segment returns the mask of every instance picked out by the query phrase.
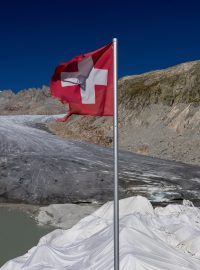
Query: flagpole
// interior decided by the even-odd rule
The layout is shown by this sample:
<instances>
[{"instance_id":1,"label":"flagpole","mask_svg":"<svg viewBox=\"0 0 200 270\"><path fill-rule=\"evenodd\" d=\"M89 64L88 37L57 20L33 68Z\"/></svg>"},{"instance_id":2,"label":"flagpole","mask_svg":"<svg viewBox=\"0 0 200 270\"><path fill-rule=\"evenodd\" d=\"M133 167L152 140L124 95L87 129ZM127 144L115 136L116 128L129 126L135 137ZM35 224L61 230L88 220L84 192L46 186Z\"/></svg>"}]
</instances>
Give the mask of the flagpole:
<instances>
[{"instance_id":1,"label":"flagpole","mask_svg":"<svg viewBox=\"0 0 200 270\"><path fill-rule=\"evenodd\" d=\"M113 38L113 45L114 55L113 60L114 58L113 65L113 72L114 92L114 146L114 197L114 206L113 210L114 212L114 270L119 270L119 212L118 183L118 73L118 65L117 50L118 40L115 38Z\"/></svg>"}]
</instances>

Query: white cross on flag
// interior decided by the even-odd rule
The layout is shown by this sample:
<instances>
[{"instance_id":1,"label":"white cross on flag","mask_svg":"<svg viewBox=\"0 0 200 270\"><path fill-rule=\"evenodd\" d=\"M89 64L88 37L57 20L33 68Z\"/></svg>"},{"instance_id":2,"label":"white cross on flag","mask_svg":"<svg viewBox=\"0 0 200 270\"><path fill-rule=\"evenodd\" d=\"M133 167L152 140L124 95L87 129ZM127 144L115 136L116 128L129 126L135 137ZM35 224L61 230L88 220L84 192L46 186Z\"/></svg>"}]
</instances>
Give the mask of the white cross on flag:
<instances>
[{"instance_id":1,"label":"white cross on flag","mask_svg":"<svg viewBox=\"0 0 200 270\"><path fill-rule=\"evenodd\" d=\"M51 81L51 95L59 99L63 103L69 103L69 115L73 114L92 115L97 115L101 116L106 115L113 115L113 48L111 43L95 51L83 55L77 56L70 61L59 65L56 69Z\"/></svg>"}]
</instances>

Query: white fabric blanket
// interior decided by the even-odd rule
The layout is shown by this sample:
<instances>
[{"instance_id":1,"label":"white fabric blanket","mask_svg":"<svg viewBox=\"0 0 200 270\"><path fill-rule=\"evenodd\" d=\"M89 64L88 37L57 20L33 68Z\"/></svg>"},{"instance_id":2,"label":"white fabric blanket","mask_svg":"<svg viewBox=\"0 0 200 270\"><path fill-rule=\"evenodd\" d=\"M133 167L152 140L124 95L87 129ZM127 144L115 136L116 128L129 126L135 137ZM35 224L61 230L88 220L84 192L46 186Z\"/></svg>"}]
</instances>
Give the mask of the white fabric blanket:
<instances>
[{"instance_id":1,"label":"white fabric blanket","mask_svg":"<svg viewBox=\"0 0 200 270\"><path fill-rule=\"evenodd\" d=\"M200 211L198 208L181 205L168 205L167 207L154 209L148 200L143 197L131 197L120 201L120 270L200 270ZM64 230L58 229L41 238L37 246L28 251L28 253L22 256L8 262L0 269L5 270L17 270L21 269L26 270L113 270L113 206L112 202L108 202L91 215L84 218L69 230Z\"/></svg>"}]
</instances>

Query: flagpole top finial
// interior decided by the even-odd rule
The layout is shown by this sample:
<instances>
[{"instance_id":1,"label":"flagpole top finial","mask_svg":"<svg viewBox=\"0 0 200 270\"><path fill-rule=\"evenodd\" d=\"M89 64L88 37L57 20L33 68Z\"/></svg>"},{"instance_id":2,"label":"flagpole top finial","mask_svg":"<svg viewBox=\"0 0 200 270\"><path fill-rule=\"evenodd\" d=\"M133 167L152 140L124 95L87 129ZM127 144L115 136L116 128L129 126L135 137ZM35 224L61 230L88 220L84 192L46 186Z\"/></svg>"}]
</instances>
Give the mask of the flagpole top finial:
<instances>
[{"instance_id":1,"label":"flagpole top finial","mask_svg":"<svg viewBox=\"0 0 200 270\"><path fill-rule=\"evenodd\" d=\"M118 41L117 38L113 38L113 42L117 42Z\"/></svg>"}]
</instances>

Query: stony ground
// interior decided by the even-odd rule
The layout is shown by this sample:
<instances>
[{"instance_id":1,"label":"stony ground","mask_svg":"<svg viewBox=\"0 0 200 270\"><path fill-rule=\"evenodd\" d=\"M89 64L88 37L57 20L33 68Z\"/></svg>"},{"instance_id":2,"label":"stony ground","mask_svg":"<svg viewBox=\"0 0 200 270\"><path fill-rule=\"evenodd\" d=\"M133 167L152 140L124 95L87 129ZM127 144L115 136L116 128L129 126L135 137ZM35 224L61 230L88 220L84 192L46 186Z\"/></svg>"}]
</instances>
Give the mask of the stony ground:
<instances>
[{"instance_id":1,"label":"stony ground","mask_svg":"<svg viewBox=\"0 0 200 270\"><path fill-rule=\"evenodd\" d=\"M200 106L195 106L191 104L177 104L171 107L166 105L152 104L145 108L140 113L136 114L129 120L120 119L119 128L119 144L121 149L128 150L137 153L165 159L181 161L187 163L200 165ZM46 124L51 132L63 138L72 139L98 144L108 147L112 146L112 118L108 119L97 117L72 116L71 120L66 123L61 123L53 122Z\"/></svg>"}]
</instances>

